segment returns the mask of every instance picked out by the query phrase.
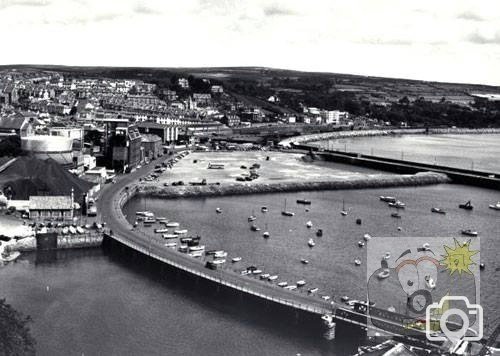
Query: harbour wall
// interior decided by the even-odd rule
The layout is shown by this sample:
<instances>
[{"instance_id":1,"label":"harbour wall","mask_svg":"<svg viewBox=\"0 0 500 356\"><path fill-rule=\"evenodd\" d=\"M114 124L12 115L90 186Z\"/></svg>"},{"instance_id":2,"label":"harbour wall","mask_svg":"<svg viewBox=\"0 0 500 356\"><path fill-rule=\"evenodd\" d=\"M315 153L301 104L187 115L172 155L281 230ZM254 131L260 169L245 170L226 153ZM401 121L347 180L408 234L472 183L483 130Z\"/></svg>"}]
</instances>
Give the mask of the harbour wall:
<instances>
[{"instance_id":1,"label":"harbour wall","mask_svg":"<svg viewBox=\"0 0 500 356\"><path fill-rule=\"evenodd\" d=\"M330 190L355 189L380 188L402 186L419 186L445 183L449 183L450 179L444 174L431 172L420 172L416 174L393 175L383 174L372 176L332 179L325 181L287 182L270 184L260 183L221 185L189 186L163 187L153 186L138 186L135 192L138 194L166 198L205 197L218 196L260 194L307 191ZM125 204L124 200L121 205Z\"/></svg>"},{"instance_id":2,"label":"harbour wall","mask_svg":"<svg viewBox=\"0 0 500 356\"><path fill-rule=\"evenodd\" d=\"M377 130L340 131L321 133L292 137L281 141L279 145L283 147L289 147L293 144L303 144L318 141L347 138L382 136L387 136L409 134L491 134L500 134L500 128L469 129L467 128L431 128L427 129L421 128L423 129L399 129Z\"/></svg>"},{"instance_id":3,"label":"harbour wall","mask_svg":"<svg viewBox=\"0 0 500 356\"><path fill-rule=\"evenodd\" d=\"M87 248L100 247L102 243L103 238L102 233L98 232L93 233L87 233L79 235L57 235L57 247L54 249L74 249ZM27 237L18 240L7 245L11 251L15 251L24 252L33 251L37 250L37 242L35 237Z\"/></svg>"}]
</instances>

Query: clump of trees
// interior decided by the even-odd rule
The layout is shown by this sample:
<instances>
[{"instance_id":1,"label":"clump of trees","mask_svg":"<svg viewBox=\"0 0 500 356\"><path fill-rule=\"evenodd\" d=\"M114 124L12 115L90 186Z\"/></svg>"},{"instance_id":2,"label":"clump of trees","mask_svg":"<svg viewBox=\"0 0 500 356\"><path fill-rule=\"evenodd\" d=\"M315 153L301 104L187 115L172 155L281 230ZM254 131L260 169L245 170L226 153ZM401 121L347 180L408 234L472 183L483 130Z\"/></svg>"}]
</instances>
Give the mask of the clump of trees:
<instances>
[{"instance_id":1,"label":"clump of trees","mask_svg":"<svg viewBox=\"0 0 500 356\"><path fill-rule=\"evenodd\" d=\"M26 317L6 303L4 299L0 299L0 355L35 355L35 341L30 332L29 323L33 320L28 316Z\"/></svg>"}]
</instances>

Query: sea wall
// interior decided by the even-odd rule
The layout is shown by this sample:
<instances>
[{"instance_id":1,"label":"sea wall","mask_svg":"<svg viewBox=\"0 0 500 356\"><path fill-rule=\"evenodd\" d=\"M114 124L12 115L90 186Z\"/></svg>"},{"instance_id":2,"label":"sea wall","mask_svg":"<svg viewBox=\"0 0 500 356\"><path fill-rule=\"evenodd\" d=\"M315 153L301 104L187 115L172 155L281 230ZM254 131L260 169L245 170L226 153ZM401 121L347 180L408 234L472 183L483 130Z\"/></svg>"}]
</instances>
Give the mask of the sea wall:
<instances>
[{"instance_id":1,"label":"sea wall","mask_svg":"<svg viewBox=\"0 0 500 356\"><path fill-rule=\"evenodd\" d=\"M285 139L280 142L279 145L285 147L289 147L293 143L306 143L310 142L335 139L346 138L381 136L395 135L412 134L500 134L500 128L469 129L465 128L432 128L428 129L405 129L371 130L347 131L340 131L315 134L298 136Z\"/></svg>"},{"instance_id":2,"label":"sea wall","mask_svg":"<svg viewBox=\"0 0 500 356\"><path fill-rule=\"evenodd\" d=\"M135 193L137 194L157 197L168 198L203 197L235 195L261 194L272 193L306 191L329 190L377 188L403 186L417 186L437 184L450 182L449 178L444 174L429 172L422 172L417 174L407 175L389 175L383 174L371 176L356 177L347 179L343 178L333 179L326 181L290 182L267 184L259 183L220 185L163 187L159 186L138 186Z\"/></svg>"}]
</instances>

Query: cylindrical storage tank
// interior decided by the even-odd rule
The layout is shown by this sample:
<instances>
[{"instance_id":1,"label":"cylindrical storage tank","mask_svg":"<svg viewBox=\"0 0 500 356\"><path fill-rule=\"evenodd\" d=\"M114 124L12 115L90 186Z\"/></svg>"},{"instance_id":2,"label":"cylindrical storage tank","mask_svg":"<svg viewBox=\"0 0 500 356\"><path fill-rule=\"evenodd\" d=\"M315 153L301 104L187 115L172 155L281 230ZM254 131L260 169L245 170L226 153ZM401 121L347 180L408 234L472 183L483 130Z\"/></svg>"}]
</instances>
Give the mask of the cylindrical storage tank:
<instances>
[{"instance_id":1,"label":"cylindrical storage tank","mask_svg":"<svg viewBox=\"0 0 500 356\"><path fill-rule=\"evenodd\" d=\"M21 147L23 151L27 152L37 158L44 160L50 158L54 159L55 161L64 166L69 167L73 165L72 144L74 139L60 136L46 136L41 135L37 136L29 136L21 138Z\"/></svg>"}]
</instances>

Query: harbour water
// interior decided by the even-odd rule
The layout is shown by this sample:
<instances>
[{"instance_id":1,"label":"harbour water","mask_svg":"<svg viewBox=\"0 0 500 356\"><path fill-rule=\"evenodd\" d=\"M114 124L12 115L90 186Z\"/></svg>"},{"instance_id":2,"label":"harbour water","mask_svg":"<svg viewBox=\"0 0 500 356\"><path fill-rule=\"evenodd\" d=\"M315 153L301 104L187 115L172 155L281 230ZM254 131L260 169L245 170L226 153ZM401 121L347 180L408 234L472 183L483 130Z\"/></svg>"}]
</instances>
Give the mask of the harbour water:
<instances>
[{"instance_id":1,"label":"harbour water","mask_svg":"<svg viewBox=\"0 0 500 356\"><path fill-rule=\"evenodd\" d=\"M313 143L329 149L360 153L391 158L434 164L445 165L458 168L482 170L496 173L500 173L500 162L497 158L500 151L500 134L464 134L458 135L449 134L445 135L412 135L380 136L339 139Z\"/></svg>"}]
</instances>

